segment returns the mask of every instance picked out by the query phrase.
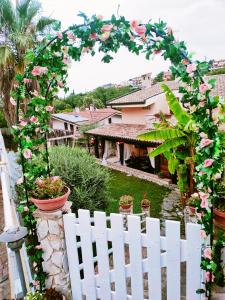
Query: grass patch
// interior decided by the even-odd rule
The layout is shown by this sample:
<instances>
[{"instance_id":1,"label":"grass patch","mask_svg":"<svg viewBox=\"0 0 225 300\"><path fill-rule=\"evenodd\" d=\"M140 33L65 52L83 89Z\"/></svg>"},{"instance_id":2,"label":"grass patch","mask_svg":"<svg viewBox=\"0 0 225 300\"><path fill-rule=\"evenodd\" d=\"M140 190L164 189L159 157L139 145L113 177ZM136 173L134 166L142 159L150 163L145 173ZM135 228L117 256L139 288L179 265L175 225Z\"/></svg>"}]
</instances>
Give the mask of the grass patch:
<instances>
[{"instance_id":1,"label":"grass patch","mask_svg":"<svg viewBox=\"0 0 225 300\"><path fill-rule=\"evenodd\" d=\"M143 198L143 194L147 192L147 197L151 202L151 217L155 217L159 218L160 216L162 202L164 198L170 191L170 189L145 180L140 179L133 176L129 176L125 173L113 170L110 170L110 179L109 186L110 202L107 211L108 215L111 212L117 213L119 206L119 198L123 195L128 194L134 197L134 213L138 213L141 212L140 202Z\"/></svg>"}]
</instances>

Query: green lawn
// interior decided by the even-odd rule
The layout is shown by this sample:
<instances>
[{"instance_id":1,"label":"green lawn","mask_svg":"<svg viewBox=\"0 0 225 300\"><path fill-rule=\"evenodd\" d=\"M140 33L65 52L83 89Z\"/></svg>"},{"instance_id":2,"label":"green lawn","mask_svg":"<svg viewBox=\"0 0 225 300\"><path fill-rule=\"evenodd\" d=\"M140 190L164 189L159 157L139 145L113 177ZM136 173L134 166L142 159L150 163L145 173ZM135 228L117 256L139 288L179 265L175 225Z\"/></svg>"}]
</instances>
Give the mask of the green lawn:
<instances>
[{"instance_id":1,"label":"green lawn","mask_svg":"<svg viewBox=\"0 0 225 300\"><path fill-rule=\"evenodd\" d=\"M111 174L109 191L110 193L110 203L107 211L108 215L111 212L118 212L118 207L119 199L123 194L128 194L134 197L134 213L139 213L141 210L140 206L140 202L143 198L143 193L147 193L148 198L151 202L151 217L160 217L161 206L163 199L171 190L167 188L148 181L143 180L132 176L127 176L127 174L112 170L110 170L110 174Z\"/></svg>"}]
</instances>

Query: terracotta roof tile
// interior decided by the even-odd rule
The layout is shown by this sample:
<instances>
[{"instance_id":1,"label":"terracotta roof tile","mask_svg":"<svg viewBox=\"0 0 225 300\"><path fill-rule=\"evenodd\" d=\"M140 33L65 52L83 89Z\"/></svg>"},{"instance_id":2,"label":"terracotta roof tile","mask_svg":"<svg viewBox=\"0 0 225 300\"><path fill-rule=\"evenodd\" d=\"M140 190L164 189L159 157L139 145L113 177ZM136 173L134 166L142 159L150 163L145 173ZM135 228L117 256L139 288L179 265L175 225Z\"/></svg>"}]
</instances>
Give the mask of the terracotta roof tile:
<instances>
[{"instance_id":1,"label":"terracotta roof tile","mask_svg":"<svg viewBox=\"0 0 225 300\"><path fill-rule=\"evenodd\" d=\"M149 131L149 130L146 126L146 125L133 124L115 123L87 131L86 134L94 135L99 136L116 138L116 139L120 140L141 141L137 136L145 132ZM150 144L154 143L155 144L160 144L160 141L151 141Z\"/></svg>"}]
</instances>

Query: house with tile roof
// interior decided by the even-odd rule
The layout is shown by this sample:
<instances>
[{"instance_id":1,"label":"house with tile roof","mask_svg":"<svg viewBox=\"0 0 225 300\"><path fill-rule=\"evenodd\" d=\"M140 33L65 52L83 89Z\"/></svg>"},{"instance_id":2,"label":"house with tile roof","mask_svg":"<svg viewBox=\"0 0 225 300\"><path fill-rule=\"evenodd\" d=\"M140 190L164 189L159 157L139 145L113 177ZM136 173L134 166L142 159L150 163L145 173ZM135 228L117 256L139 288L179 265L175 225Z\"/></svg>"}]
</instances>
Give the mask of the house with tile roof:
<instances>
[{"instance_id":1,"label":"house with tile roof","mask_svg":"<svg viewBox=\"0 0 225 300\"><path fill-rule=\"evenodd\" d=\"M167 104L164 92L161 88L162 83L158 83L149 87L133 92L121 97L119 97L108 102L108 107L115 109L120 110L122 114L122 122L119 124L114 124L108 125L88 131L87 134L95 138L95 153L97 157L102 156L104 161L109 160L113 156L115 157L114 161L118 161L122 164L128 164L132 163L132 159L138 161L144 161L148 166L144 166L148 171L154 173L163 172L166 177L170 177L167 166L167 162L163 156L157 157L154 159L148 157L148 152L155 148L159 143L159 141L144 142L139 140L138 135L153 128L153 124L159 120L160 113L163 113L165 117L173 121L173 117ZM209 76L216 79L216 85L211 94L220 96L225 98L225 75ZM165 83L174 93L179 98L179 82L175 81L166 81ZM98 151L100 144L101 146L101 151ZM139 167L137 162L137 168Z\"/></svg>"}]
</instances>

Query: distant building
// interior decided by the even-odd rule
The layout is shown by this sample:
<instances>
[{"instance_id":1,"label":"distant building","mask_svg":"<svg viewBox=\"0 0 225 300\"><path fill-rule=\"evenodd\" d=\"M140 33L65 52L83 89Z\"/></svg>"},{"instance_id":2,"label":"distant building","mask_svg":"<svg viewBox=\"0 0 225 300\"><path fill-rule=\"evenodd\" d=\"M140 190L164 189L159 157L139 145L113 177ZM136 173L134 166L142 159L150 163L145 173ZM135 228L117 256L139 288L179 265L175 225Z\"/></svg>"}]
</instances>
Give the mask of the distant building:
<instances>
[{"instance_id":1,"label":"distant building","mask_svg":"<svg viewBox=\"0 0 225 300\"><path fill-rule=\"evenodd\" d=\"M142 89L150 87L152 84L152 80L151 73L147 73L140 76L135 77L121 83L121 86L131 86Z\"/></svg>"},{"instance_id":2,"label":"distant building","mask_svg":"<svg viewBox=\"0 0 225 300\"><path fill-rule=\"evenodd\" d=\"M225 59L220 59L222 60L213 60L212 63L211 70L216 70L221 68L225 68Z\"/></svg>"}]
</instances>

